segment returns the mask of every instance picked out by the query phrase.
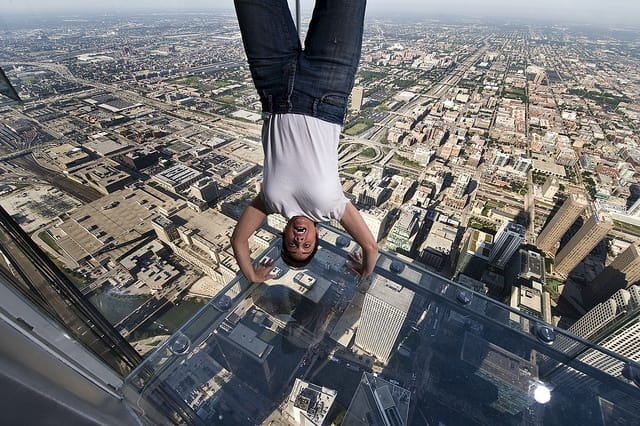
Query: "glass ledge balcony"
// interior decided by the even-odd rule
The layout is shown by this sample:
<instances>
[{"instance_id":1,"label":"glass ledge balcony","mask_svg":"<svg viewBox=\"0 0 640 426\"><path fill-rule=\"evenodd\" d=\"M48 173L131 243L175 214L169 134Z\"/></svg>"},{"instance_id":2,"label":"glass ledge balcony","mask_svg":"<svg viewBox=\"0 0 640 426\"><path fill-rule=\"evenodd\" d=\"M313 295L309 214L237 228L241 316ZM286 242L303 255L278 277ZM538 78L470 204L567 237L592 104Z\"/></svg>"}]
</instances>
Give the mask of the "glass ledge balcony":
<instances>
[{"instance_id":1,"label":"glass ledge balcony","mask_svg":"<svg viewBox=\"0 0 640 426\"><path fill-rule=\"evenodd\" d=\"M276 260L273 279L261 284L251 284L238 277L154 352L126 378L125 397L140 408L163 413L164 418L151 419L158 424L254 425L311 424L376 425L495 425L640 424L640 367L635 363L480 294L387 253L381 253L374 275L363 281L345 269L345 258L358 247L343 235L326 230L315 260L304 270L289 269L279 258L279 241L262 254Z\"/></svg>"}]
</instances>

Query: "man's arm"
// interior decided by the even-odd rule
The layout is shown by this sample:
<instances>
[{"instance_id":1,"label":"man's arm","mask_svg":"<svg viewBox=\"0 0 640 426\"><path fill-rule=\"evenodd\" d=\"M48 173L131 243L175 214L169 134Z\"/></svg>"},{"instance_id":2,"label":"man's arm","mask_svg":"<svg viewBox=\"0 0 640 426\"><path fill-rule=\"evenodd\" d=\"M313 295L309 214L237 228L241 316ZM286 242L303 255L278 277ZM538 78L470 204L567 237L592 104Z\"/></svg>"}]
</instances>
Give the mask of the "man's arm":
<instances>
[{"instance_id":1,"label":"man's arm","mask_svg":"<svg viewBox=\"0 0 640 426\"><path fill-rule=\"evenodd\" d=\"M372 273L378 257L378 246L376 241L368 227L357 209L349 202L346 206L341 221L342 225L346 230L362 248L362 253L361 257L353 257L349 260L353 261L354 270L359 273L362 277L366 277Z\"/></svg>"},{"instance_id":2,"label":"man's arm","mask_svg":"<svg viewBox=\"0 0 640 426\"><path fill-rule=\"evenodd\" d=\"M270 278L270 272L273 268L273 263L253 265L251 261L249 247L249 238L262 223L266 217L266 210L260 194L252 200L252 202L244 210L235 228L231 237L231 242L235 257L240 269L247 279L252 282L262 282Z\"/></svg>"}]
</instances>

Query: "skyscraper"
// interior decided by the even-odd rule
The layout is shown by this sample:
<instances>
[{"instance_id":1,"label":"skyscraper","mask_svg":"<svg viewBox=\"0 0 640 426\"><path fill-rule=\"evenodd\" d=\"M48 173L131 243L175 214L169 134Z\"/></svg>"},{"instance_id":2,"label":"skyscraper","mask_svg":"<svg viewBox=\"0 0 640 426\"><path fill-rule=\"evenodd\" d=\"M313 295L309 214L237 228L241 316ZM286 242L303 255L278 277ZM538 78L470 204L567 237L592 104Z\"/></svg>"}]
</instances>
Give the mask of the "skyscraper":
<instances>
[{"instance_id":1,"label":"skyscraper","mask_svg":"<svg viewBox=\"0 0 640 426\"><path fill-rule=\"evenodd\" d=\"M353 426L366 424L371 425L406 425L408 421L409 409L411 393L407 390L370 373L364 373L350 403L342 424L346 426Z\"/></svg>"},{"instance_id":2,"label":"skyscraper","mask_svg":"<svg viewBox=\"0 0 640 426\"><path fill-rule=\"evenodd\" d=\"M460 355L460 359L473 367L475 375L491 383L497 390L497 398L489 405L495 410L512 415L518 414L530 407L531 399L528 394L531 383L538 378L538 372L534 363L471 333L466 332L460 337L463 341Z\"/></svg>"},{"instance_id":3,"label":"skyscraper","mask_svg":"<svg viewBox=\"0 0 640 426\"><path fill-rule=\"evenodd\" d=\"M590 309L610 298L617 290L624 289L640 281L640 252L637 244L631 244L628 248L616 257L613 262L604 269L589 285L583 292L582 297L584 307Z\"/></svg>"},{"instance_id":4,"label":"skyscraper","mask_svg":"<svg viewBox=\"0 0 640 426\"><path fill-rule=\"evenodd\" d=\"M640 286L634 285L626 289L618 290L613 296L604 302L598 304L567 330L571 333L595 343L604 348L614 352L636 362L640 362L640 341L637 337L640 332ZM615 377L620 377L623 373L625 366L622 361L609 356L594 348L586 348L575 341L562 336L554 346L575 357L582 362L599 369ZM554 378L553 382L571 387L582 386L593 381L589 377L574 370L570 369L561 372Z\"/></svg>"},{"instance_id":5,"label":"skyscraper","mask_svg":"<svg viewBox=\"0 0 640 426\"><path fill-rule=\"evenodd\" d=\"M389 359L398 335L405 320L414 297L414 292L398 284L380 276L376 275L365 296L359 326L356 333L355 344L359 347L376 356L381 362L386 363Z\"/></svg>"},{"instance_id":6,"label":"skyscraper","mask_svg":"<svg viewBox=\"0 0 640 426\"><path fill-rule=\"evenodd\" d=\"M574 269L608 233L613 227L613 222L610 216L603 212L594 212L578 231L558 254L555 259L555 272L561 275L566 275Z\"/></svg>"},{"instance_id":7,"label":"skyscraper","mask_svg":"<svg viewBox=\"0 0 640 426\"><path fill-rule=\"evenodd\" d=\"M537 247L546 253L551 254L555 254L557 245L562 237L584 210L587 206L588 202L584 194L570 194L563 204L550 221L540 233L536 241Z\"/></svg>"},{"instance_id":8,"label":"skyscraper","mask_svg":"<svg viewBox=\"0 0 640 426\"><path fill-rule=\"evenodd\" d=\"M496 234L493 246L489 255L489 261L491 262L499 268L503 269L512 256L519 247L526 233L526 228L522 225L506 221Z\"/></svg>"}]
</instances>

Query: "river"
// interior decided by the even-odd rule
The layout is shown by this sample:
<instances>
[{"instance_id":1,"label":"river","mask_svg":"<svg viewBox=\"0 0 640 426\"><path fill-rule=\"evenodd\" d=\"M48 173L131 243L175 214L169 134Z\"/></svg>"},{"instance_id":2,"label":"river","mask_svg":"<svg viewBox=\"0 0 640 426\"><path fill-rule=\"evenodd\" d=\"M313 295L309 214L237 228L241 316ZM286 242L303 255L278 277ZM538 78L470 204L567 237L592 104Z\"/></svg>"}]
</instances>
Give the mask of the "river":
<instances>
[{"instance_id":1,"label":"river","mask_svg":"<svg viewBox=\"0 0 640 426\"><path fill-rule=\"evenodd\" d=\"M197 297L188 297L178 302L177 305L169 305L155 318L149 321L128 337L128 341L135 341L159 335L173 334L177 330L187 321L200 309L208 303L208 299ZM98 290L94 295L90 297L90 300L111 324L116 324L148 299L147 296L119 294L111 288L107 288L102 290Z\"/></svg>"}]
</instances>

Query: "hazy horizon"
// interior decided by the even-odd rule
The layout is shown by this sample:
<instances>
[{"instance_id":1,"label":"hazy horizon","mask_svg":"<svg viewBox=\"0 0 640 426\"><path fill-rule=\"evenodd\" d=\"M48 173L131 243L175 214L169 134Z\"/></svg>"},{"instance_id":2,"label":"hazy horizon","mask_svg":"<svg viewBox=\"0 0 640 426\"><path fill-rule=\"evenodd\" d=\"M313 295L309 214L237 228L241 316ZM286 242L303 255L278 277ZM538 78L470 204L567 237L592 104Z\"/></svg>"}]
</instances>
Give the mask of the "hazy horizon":
<instances>
[{"instance_id":1,"label":"hazy horizon","mask_svg":"<svg viewBox=\"0 0 640 426\"><path fill-rule=\"evenodd\" d=\"M461 0L449 0L445 2L429 0L396 0L392 2L385 0L368 0L368 16L374 16L435 18L442 16L488 19L492 18L505 19L540 20L581 24L606 25L631 25L638 28L637 19L640 14L640 3L631 2L624 0L610 0L604 8L601 1L587 0L538 0L534 2L526 2L514 0L486 0L472 3ZM86 0L81 3L71 0L9 0L4 9L5 17L8 13L39 15L55 12L84 14L90 12L118 14L139 11L176 11L233 9L233 0L214 1L196 0L184 0L169 4L164 3L160 5L155 0ZM301 0L303 10L308 13L314 4L313 0Z\"/></svg>"}]
</instances>

